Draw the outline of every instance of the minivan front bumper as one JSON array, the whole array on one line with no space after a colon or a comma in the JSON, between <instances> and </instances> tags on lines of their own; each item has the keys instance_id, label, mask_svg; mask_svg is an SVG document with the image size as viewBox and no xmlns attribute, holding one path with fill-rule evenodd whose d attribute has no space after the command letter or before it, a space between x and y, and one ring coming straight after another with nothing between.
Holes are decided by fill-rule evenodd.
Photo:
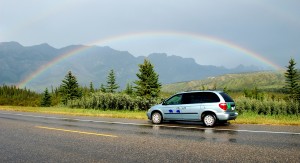
<instances>
[{"instance_id":1,"label":"minivan front bumper","mask_svg":"<svg viewBox=\"0 0 300 163\"><path fill-rule=\"evenodd\" d=\"M148 111L146 114L149 120L151 120L151 112Z\"/></svg>"}]
</instances>

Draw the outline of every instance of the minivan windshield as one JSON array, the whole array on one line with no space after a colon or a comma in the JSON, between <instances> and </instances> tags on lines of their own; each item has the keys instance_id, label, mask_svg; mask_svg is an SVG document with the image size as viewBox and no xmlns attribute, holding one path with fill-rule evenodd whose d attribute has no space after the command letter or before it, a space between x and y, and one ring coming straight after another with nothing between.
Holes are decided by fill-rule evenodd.
<instances>
[{"instance_id":1,"label":"minivan windshield","mask_svg":"<svg viewBox=\"0 0 300 163\"><path fill-rule=\"evenodd\" d=\"M223 98L224 98L225 102L234 102L232 98L228 95L226 93L222 92L223 93L220 93Z\"/></svg>"}]
</instances>

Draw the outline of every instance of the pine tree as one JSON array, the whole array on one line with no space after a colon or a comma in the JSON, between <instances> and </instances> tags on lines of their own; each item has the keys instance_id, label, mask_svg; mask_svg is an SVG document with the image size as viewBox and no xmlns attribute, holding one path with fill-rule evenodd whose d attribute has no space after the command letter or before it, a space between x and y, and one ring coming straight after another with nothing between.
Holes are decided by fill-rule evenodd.
<instances>
[{"instance_id":1,"label":"pine tree","mask_svg":"<svg viewBox=\"0 0 300 163\"><path fill-rule=\"evenodd\" d=\"M146 59L145 59L143 64L140 64L139 67L139 73L136 74L138 78L139 79L134 82L137 85L134 87L136 90L137 95L146 97L150 98L151 97L158 97L160 92L161 86L161 85L158 80L159 75L154 71L154 66Z\"/></svg>"},{"instance_id":2,"label":"pine tree","mask_svg":"<svg viewBox=\"0 0 300 163\"><path fill-rule=\"evenodd\" d=\"M115 93L116 91L119 87L117 83L116 82L115 74L113 69L111 70L110 71L110 72L107 78L106 92L111 93Z\"/></svg>"},{"instance_id":3,"label":"pine tree","mask_svg":"<svg viewBox=\"0 0 300 163\"><path fill-rule=\"evenodd\" d=\"M46 88L44 92L44 95L41 102L41 106L46 107L50 107L51 105L51 97L48 91L48 88Z\"/></svg>"},{"instance_id":4,"label":"pine tree","mask_svg":"<svg viewBox=\"0 0 300 163\"><path fill-rule=\"evenodd\" d=\"M103 83L102 85L101 83L100 87L100 91L104 93L106 92L106 89Z\"/></svg>"},{"instance_id":5,"label":"pine tree","mask_svg":"<svg viewBox=\"0 0 300 163\"><path fill-rule=\"evenodd\" d=\"M91 93L94 93L95 90L94 89L93 83L91 81L90 84L90 88L89 89Z\"/></svg>"},{"instance_id":6,"label":"pine tree","mask_svg":"<svg viewBox=\"0 0 300 163\"><path fill-rule=\"evenodd\" d=\"M124 92L129 95L132 95L133 93L133 88L131 84L129 83L127 83L126 87Z\"/></svg>"},{"instance_id":7,"label":"pine tree","mask_svg":"<svg viewBox=\"0 0 300 163\"><path fill-rule=\"evenodd\" d=\"M286 67L287 69L285 73L286 83L285 87L284 87L287 91L291 99L300 101L300 88L299 83L300 77L298 72L297 71L296 67L296 63L292 57L289 62L289 65Z\"/></svg>"},{"instance_id":8,"label":"pine tree","mask_svg":"<svg viewBox=\"0 0 300 163\"><path fill-rule=\"evenodd\" d=\"M57 88L54 88L52 93L51 94L52 104L54 105L58 105L61 101L61 93L59 89L60 88L55 87Z\"/></svg>"},{"instance_id":9,"label":"pine tree","mask_svg":"<svg viewBox=\"0 0 300 163\"><path fill-rule=\"evenodd\" d=\"M72 73L70 70L65 77L65 78L62 82L60 89L62 96L62 102L66 105L67 105L69 100L73 100L77 98L81 97L81 91L80 91L78 83L76 78Z\"/></svg>"}]
</instances>

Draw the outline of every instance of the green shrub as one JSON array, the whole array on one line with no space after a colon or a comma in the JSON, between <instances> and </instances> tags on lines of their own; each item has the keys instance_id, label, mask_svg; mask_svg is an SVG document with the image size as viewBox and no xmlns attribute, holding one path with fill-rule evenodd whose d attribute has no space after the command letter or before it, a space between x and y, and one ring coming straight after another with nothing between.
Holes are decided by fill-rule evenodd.
<instances>
[{"instance_id":1,"label":"green shrub","mask_svg":"<svg viewBox=\"0 0 300 163\"><path fill-rule=\"evenodd\" d=\"M252 99L244 97L242 97L235 99L235 100L238 112L241 114L244 112L249 112L249 111L253 112L257 114L270 115L300 115L300 107L298 102L292 101L278 100L266 99L262 100Z\"/></svg>"},{"instance_id":2,"label":"green shrub","mask_svg":"<svg viewBox=\"0 0 300 163\"><path fill-rule=\"evenodd\" d=\"M132 110L130 111L137 110L148 110L152 105L156 104L160 101L159 100L155 98L151 98L151 99L143 97L137 96L133 97L126 94L120 93L111 93L95 92L87 96L83 96L83 97L79 99L73 100L69 104L68 106L74 108L74 107L79 108L83 108L88 109L88 108L92 109L111 110Z\"/></svg>"},{"instance_id":3,"label":"green shrub","mask_svg":"<svg viewBox=\"0 0 300 163\"><path fill-rule=\"evenodd\" d=\"M149 109L153 105L161 102L161 99L155 98L148 98L137 96L131 96L126 94L120 93L111 93L95 92L88 95L84 96L79 99L71 101L68 106L73 108L77 108L105 110L120 110L141 111L145 111ZM237 110L241 115L245 112L251 112L262 115L300 115L300 106L298 102L292 101L286 101L282 99L275 100L271 98L260 99L256 99L243 97L239 97L235 99Z\"/></svg>"}]
</instances>

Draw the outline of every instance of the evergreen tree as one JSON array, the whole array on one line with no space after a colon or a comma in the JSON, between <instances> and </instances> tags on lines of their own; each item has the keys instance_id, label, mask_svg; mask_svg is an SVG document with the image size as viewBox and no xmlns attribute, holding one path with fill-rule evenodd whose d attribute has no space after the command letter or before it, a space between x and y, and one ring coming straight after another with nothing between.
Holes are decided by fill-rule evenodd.
<instances>
[{"instance_id":1,"label":"evergreen tree","mask_svg":"<svg viewBox=\"0 0 300 163\"><path fill-rule=\"evenodd\" d=\"M82 87L79 87L79 91L80 91L82 96L85 96L90 94L90 89L86 86Z\"/></svg>"},{"instance_id":2,"label":"evergreen tree","mask_svg":"<svg viewBox=\"0 0 300 163\"><path fill-rule=\"evenodd\" d=\"M292 57L289 62L289 65L286 67L287 69L285 73L286 83L285 87L284 87L287 91L291 99L300 101L300 89L299 82L300 78L296 68L296 63Z\"/></svg>"},{"instance_id":3,"label":"evergreen tree","mask_svg":"<svg viewBox=\"0 0 300 163\"><path fill-rule=\"evenodd\" d=\"M41 102L41 106L46 107L50 107L51 105L51 97L48 91L48 88L46 88L44 92L44 95Z\"/></svg>"},{"instance_id":4,"label":"evergreen tree","mask_svg":"<svg viewBox=\"0 0 300 163\"><path fill-rule=\"evenodd\" d=\"M95 90L94 89L93 83L91 81L90 84L90 90L89 88L90 92L94 93Z\"/></svg>"},{"instance_id":5,"label":"evergreen tree","mask_svg":"<svg viewBox=\"0 0 300 163\"><path fill-rule=\"evenodd\" d=\"M62 96L62 100L65 105L67 105L69 100L72 100L81 97L81 91L80 91L78 83L76 77L73 75L71 71L69 71L65 77L65 78L62 82L60 89Z\"/></svg>"},{"instance_id":6,"label":"evergreen tree","mask_svg":"<svg viewBox=\"0 0 300 163\"><path fill-rule=\"evenodd\" d=\"M106 92L111 93L115 93L116 91L119 87L117 83L116 82L115 74L113 70L114 69L110 70L110 72L107 78L107 81Z\"/></svg>"},{"instance_id":7,"label":"evergreen tree","mask_svg":"<svg viewBox=\"0 0 300 163\"><path fill-rule=\"evenodd\" d=\"M129 95L132 95L133 93L133 88L131 84L129 83L127 83L126 87L124 92Z\"/></svg>"},{"instance_id":8,"label":"evergreen tree","mask_svg":"<svg viewBox=\"0 0 300 163\"><path fill-rule=\"evenodd\" d=\"M61 101L61 93L59 89L60 88L55 87L57 88L53 89L53 93L51 93L51 98L53 106L54 105L58 105Z\"/></svg>"},{"instance_id":9,"label":"evergreen tree","mask_svg":"<svg viewBox=\"0 0 300 163\"><path fill-rule=\"evenodd\" d=\"M137 85L134 87L136 90L137 95L141 96L150 97L158 97L160 92L161 86L161 85L158 80L159 79L159 75L154 71L154 66L146 59L145 59L143 64L139 64L139 73L136 74L138 78L139 79L134 82Z\"/></svg>"},{"instance_id":10,"label":"evergreen tree","mask_svg":"<svg viewBox=\"0 0 300 163\"><path fill-rule=\"evenodd\" d=\"M100 87L100 91L104 93L106 92L106 89L103 83L102 85L101 83Z\"/></svg>"}]
</instances>

